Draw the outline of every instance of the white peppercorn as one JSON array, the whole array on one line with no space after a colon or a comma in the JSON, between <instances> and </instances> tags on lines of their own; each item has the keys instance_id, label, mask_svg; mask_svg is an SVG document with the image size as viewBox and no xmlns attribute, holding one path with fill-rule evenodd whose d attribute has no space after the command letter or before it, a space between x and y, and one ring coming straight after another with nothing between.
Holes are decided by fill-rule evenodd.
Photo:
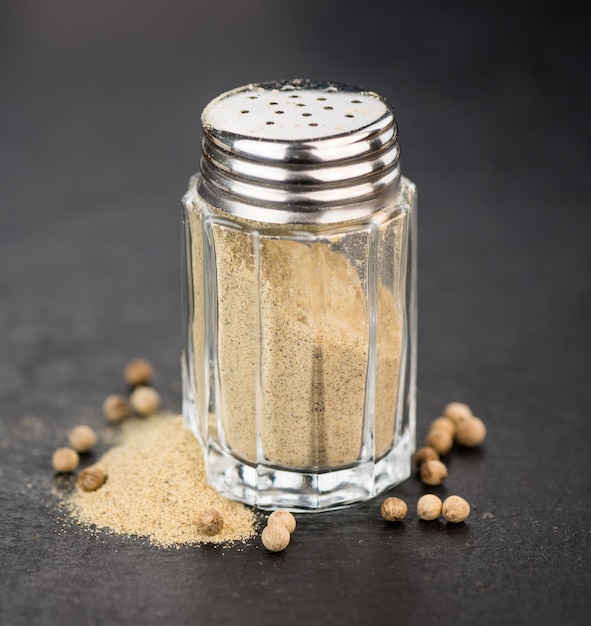
<instances>
[{"instance_id":1,"label":"white peppercorn","mask_svg":"<svg viewBox=\"0 0 591 626\"><path fill-rule=\"evenodd\" d=\"M437 429L431 429L428 433L425 439L425 445L433 448L441 455L447 455L453 446L453 435L448 430L439 428Z\"/></svg>"},{"instance_id":2,"label":"white peppercorn","mask_svg":"<svg viewBox=\"0 0 591 626\"><path fill-rule=\"evenodd\" d=\"M73 449L80 453L88 452L97 442L97 436L95 431L90 427L86 425L79 425L70 431L68 438L70 444Z\"/></svg>"},{"instance_id":3,"label":"white peppercorn","mask_svg":"<svg viewBox=\"0 0 591 626\"><path fill-rule=\"evenodd\" d=\"M130 401L131 405L136 412L141 415L146 416L156 412L160 406L161 401L159 393L154 388L146 386L139 386L135 388L130 397Z\"/></svg>"},{"instance_id":4,"label":"white peppercorn","mask_svg":"<svg viewBox=\"0 0 591 626\"><path fill-rule=\"evenodd\" d=\"M89 492L98 490L105 482L108 477L98 466L90 466L80 472L77 483L81 490Z\"/></svg>"},{"instance_id":5,"label":"white peppercorn","mask_svg":"<svg viewBox=\"0 0 591 626\"><path fill-rule=\"evenodd\" d=\"M417 513L421 519L429 521L437 519L441 515L442 509L442 502L440 498L433 494L425 494L417 501Z\"/></svg>"},{"instance_id":6,"label":"white peppercorn","mask_svg":"<svg viewBox=\"0 0 591 626\"><path fill-rule=\"evenodd\" d=\"M385 499L381 506L381 511L382 517L388 521L395 522L402 521L406 516L408 508L404 501L395 497L390 497Z\"/></svg>"},{"instance_id":7,"label":"white peppercorn","mask_svg":"<svg viewBox=\"0 0 591 626\"><path fill-rule=\"evenodd\" d=\"M286 527L281 524L275 523L270 525L267 525L262 532L261 537L262 542L265 548L270 551L277 552L284 550L288 545L290 541L290 534Z\"/></svg>"},{"instance_id":8,"label":"white peppercorn","mask_svg":"<svg viewBox=\"0 0 591 626\"><path fill-rule=\"evenodd\" d=\"M429 460L440 460L440 455L435 449L430 446L423 446L416 451L414 459L415 465L419 469L423 463Z\"/></svg>"},{"instance_id":9,"label":"white peppercorn","mask_svg":"<svg viewBox=\"0 0 591 626\"><path fill-rule=\"evenodd\" d=\"M453 436L456 429L455 422L448 417L444 416L441 416L432 421L430 425L430 430L434 430L439 429L446 430Z\"/></svg>"},{"instance_id":10,"label":"white peppercorn","mask_svg":"<svg viewBox=\"0 0 591 626\"><path fill-rule=\"evenodd\" d=\"M153 368L150 362L144 359L136 358L128 362L124 370L124 377L129 386L134 387L138 385L146 385L150 384L153 378L154 372Z\"/></svg>"},{"instance_id":11,"label":"white peppercorn","mask_svg":"<svg viewBox=\"0 0 591 626\"><path fill-rule=\"evenodd\" d=\"M288 511L282 510L278 510L273 512L272 512L267 521L267 525L275 524L275 523L283 525L287 529L290 534L295 530L296 526L296 520L292 513Z\"/></svg>"},{"instance_id":12,"label":"white peppercorn","mask_svg":"<svg viewBox=\"0 0 591 626\"><path fill-rule=\"evenodd\" d=\"M222 515L216 508L208 508L202 512L197 522L197 525L200 532L208 536L213 536L221 532L224 524L224 520Z\"/></svg>"},{"instance_id":13,"label":"white peppercorn","mask_svg":"<svg viewBox=\"0 0 591 626\"><path fill-rule=\"evenodd\" d=\"M457 523L464 521L469 516L470 510L470 505L466 500L456 495L452 495L444 500L442 506L442 512L443 516L448 522Z\"/></svg>"},{"instance_id":14,"label":"white peppercorn","mask_svg":"<svg viewBox=\"0 0 591 626\"><path fill-rule=\"evenodd\" d=\"M121 395L114 394L108 396L103 403L103 413L111 423L118 424L131 415L131 408L127 399Z\"/></svg>"},{"instance_id":15,"label":"white peppercorn","mask_svg":"<svg viewBox=\"0 0 591 626\"><path fill-rule=\"evenodd\" d=\"M444 481L448 474L446 466L440 461L435 460L431 460L422 464L420 471L420 477L423 483L433 486L441 484Z\"/></svg>"},{"instance_id":16,"label":"white peppercorn","mask_svg":"<svg viewBox=\"0 0 591 626\"><path fill-rule=\"evenodd\" d=\"M78 453L70 447L63 447L58 449L53 453L52 460L52 464L55 470L60 473L69 473L74 471L78 467L80 459Z\"/></svg>"},{"instance_id":17,"label":"white peppercorn","mask_svg":"<svg viewBox=\"0 0 591 626\"><path fill-rule=\"evenodd\" d=\"M443 415L453 420L456 424L460 421L467 419L473 416L472 412L470 408L467 404L459 402L452 402L445 406L443 411Z\"/></svg>"},{"instance_id":18,"label":"white peppercorn","mask_svg":"<svg viewBox=\"0 0 591 626\"><path fill-rule=\"evenodd\" d=\"M474 417L458 422L455 436L458 443L468 447L473 447L477 446L483 442L486 436L486 428L483 421L477 417Z\"/></svg>"}]
</instances>

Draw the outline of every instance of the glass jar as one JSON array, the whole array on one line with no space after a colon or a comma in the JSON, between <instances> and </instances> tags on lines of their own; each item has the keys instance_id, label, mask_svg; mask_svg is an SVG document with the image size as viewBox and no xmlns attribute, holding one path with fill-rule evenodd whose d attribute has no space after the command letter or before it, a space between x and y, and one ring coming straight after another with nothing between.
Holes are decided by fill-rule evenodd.
<instances>
[{"instance_id":1,"label":"glass jar","mask_svg":"<svg viewBox=\"0 0 591 626\"><path fill-rule=\"evenodd\" d=\"M203 140L200 173L192 178L183 200L186 260L183 372L183 411L186 426L193 430L203 446L208 479L223 495L263 509L324 510L366 500L410 476L415 442L416 331L415 249L415 184L400 176L397 130L391 105L377 94L342 84L294 80L248 85L221 95L208 105L202 115Z\"/></svg>"}]
</instances>

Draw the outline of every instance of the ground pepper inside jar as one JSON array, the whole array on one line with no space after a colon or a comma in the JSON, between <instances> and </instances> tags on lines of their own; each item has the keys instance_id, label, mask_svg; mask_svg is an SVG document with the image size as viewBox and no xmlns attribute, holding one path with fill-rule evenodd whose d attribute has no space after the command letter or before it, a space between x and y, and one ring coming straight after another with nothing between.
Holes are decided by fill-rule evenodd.
<instances>
[{"instance_id":1,"label":"ground pepper inside jar","mask_svg":"<svg viewBox=\"0 0 591 626\"><path fill-rule=\"evenodd\" d=\"M214 225L213 236L217 253L218 325L218 360L224 433L228 447L241 458L254 463L257 458L257 359L261 360L262 435L264 452L270 462L294 468L319 467L336 467L355 462L359 457L362 441L366 392L369 317L366 298L359 272L338 249L339 239L309 245L303 242L261 237L257 253L261 272L255 272L252 236L246 231ZM401 354L402 330L399 312L402 305L387 286L378 281L377 311L377 386L381 391L376 400L376 454L379 458L389 450L393 442ZM189 210L190 228L194 232L192 253L195 302L202 300L203 249L200 212ZM403 245L404 226L402 219L390 221L384 233L397 258ZM197 308L194 314L193 344L196 367L203 357L203 310ZM258 316L263 320L263 335L259 336ZM198 406L205 407L205 401L198 396Z\"/></svg>"}]
</instances>

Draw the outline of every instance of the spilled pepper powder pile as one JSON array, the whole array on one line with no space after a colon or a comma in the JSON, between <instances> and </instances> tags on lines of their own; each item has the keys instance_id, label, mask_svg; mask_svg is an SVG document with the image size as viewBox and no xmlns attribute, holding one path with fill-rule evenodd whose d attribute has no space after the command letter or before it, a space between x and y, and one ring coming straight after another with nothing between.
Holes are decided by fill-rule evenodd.
<instances>
[{"instance_id":1,"label":"spilled pepper powder pile","mask_svg":"<svg viewBox=\"0 0 591 626\"><path fill-rule=\"evenodd\" d=\"M67 503L71 515L82 524L130 536L147 537L151 543L165 547L202 543L227 544L246 541L255 535L256 518L251 510L239 503L228 500L206 483L204 464L200 447L193 434L184 428L181 416L156 416L127 423L122 428L122 443L107 452L96 464L108 475L107 482L97 491L85 492L77 488ZM220 511L224 519L223 529L216 536L207 536L198 532L197 521L201 512L211 506Z\"/></svg>"}]
</instances>

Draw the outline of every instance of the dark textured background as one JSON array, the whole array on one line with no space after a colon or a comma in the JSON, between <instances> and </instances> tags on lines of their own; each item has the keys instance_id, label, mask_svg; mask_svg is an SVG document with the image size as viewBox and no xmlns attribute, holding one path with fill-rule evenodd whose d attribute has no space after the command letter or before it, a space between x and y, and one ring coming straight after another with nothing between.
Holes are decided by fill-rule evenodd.
<instances>
[{"instance_id":1,"label":"dark textured background","mask_svg":"<svg viewBox=\"0 0 591 626\"><path fill-rule=\"evenodd\" d=\"M1 626L76 624L586 624L591 619L590 580L591 310L589 52L585 45L591 25L585 11L552 2L491 4L299 1L164 2L30 0L0 4L0 622ZM61 521L50 491L57 489L49 459L72 425L84 420L104 433L100 406L107 393L122 391L121 368L133 355L151 358L158 369L158 385L169 408L180 410L180 198L198 163L199 111L217 93L248 82L300 76L347 81L381 92L394 103L401 131L403 170L419 187L419 436L448 400L466 400L487 422L490 435L483 450L452 455L446 493L462 493L474 506L468 523L457 526L419 523L413 514L397 528L380 521L379 501L337 513L301 517L289 550L273 556L261 548L164 550L117 536L94 537ZM424 489L414 477L392 491L413 505Z\"/></svg>"}]
</instances>

